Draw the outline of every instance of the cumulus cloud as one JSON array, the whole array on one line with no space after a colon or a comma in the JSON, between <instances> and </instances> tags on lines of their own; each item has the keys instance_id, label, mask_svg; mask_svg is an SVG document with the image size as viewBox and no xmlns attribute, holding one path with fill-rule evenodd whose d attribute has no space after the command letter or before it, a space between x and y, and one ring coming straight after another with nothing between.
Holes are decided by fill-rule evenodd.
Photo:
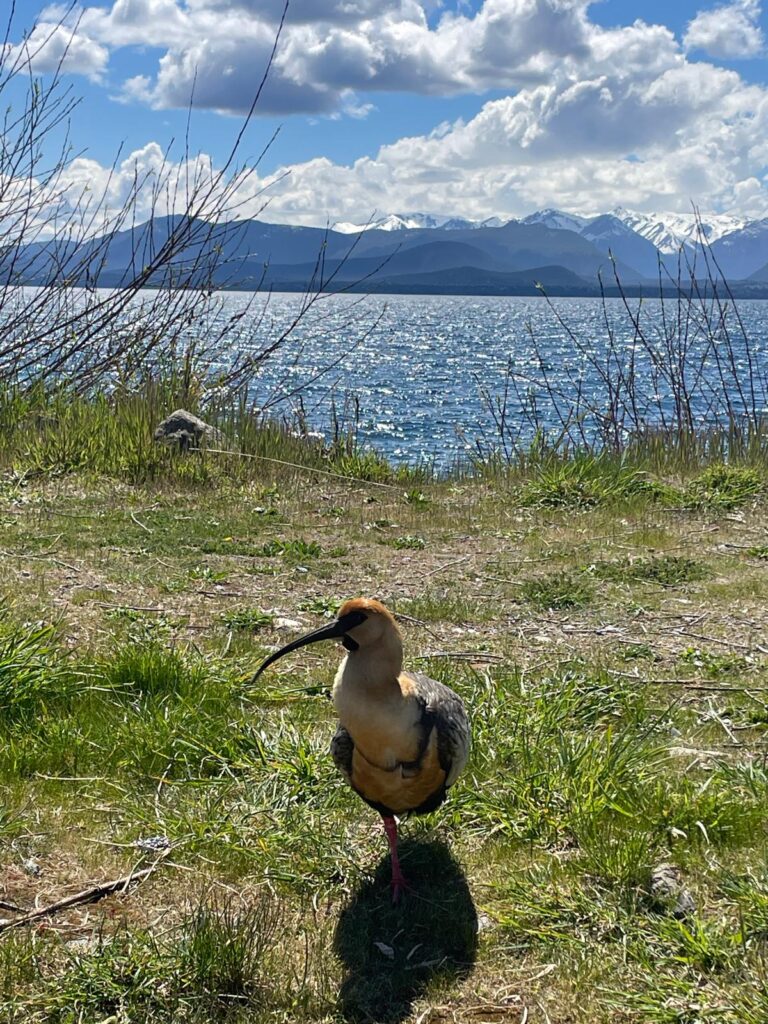
<instances>
[{"instance_id":1,"label":"cumulus cloud","mask_svg":"<svg viewBox=\"0 0 768 1024\"><path fill-rule=\"evenodd\" d=\"M435 24L429 23L429 4L415 0L297 0L292 4L260 110L263 114L328 113L348 106L351 91L408 91L438 95L524 85L545 80L563 61L588 59L590 51L589 0L486 0L474 14L444 11ZM194 105L237 114L248 109L267 61L283 9L281 0L142 0L115 0L111 7L88 6L77 12L78 31L101 47L148 46L163 48L155 75L130 79L125 88L126 96L159 108L186 106L194 91ZM62 8L50 8L47 14L68 18Z\"/></svg>"},{"instance_id":2,"label":"cumulus cloud","mask_svg":"<svg viewBox=\"0 0 768 1024\"><path fill-rule=\"evenodd\" d=\"M590 0L487 0L474 12L457 5L430 18L425 4L412 0L296 0L259 112L364 115L376 91L395 90L441 94L505 88L510 94L483 104L472 119L444 124L431 133L402 139L347 166L321 158L281 169L270 179L253 175L236 183L244 217L258 213L266 186L271 197L268 219L316 225L331 220L360 220L386 203L387 211L418 209L475 217L523 215L533 207L551 205L591 214L619 203L643 210L688 211L691 197L704 209L728 209L755 217L767 213L765 168L768 164L768 88L746 83L738 73L689 56L686 46L701 15L692 22L683 47L668 28L639 21L607 30L588 20ZM101 48L145 44L163 48L155 73L134 77L124 84L124 97L157 107L187 106L193 84L196 105L229 113L247 109L270 54L282 5L278 0L159 0L116 0L111 7L90 7L81 11L77 30ZM755 28L758 5L751 0L718 9L745 18ZM97 168L82 163L77 172L100 180Z\"/></svg>"},{"instance_id":3,"label":"cumulus cloud","mask_svg":"<svg viewBox=\"0 0 768 1024\"><path fill-rule=\"evenodd\" d=\"M274 183L269 218L318 224L324 216L353 220L381 207L381 195L387 195L387 209L435 209L435 196L440 195L440 212L483 218L492 214L516 216L542 206L557 206L588 214L610 208L618 202L640 209L688 211L692 196L706 209L737 207L755 217L768 211L768 195L762 171L768 161L768 92L743 83L736 74L707 65L682 65L663 74L644 93L634 88L634 79L607 75L574 87L537 86L486 104L476 117L466 123L460 121L436 134L404 139L346 167L319 159L290 168L290 175Z\"/></svg>"},{"instance_id":4,"label":"cumulus cloud","mask_svg":"<svg viewBox=\"0 0 768 1024\"><path fill-rule=\"evenodd\" d=\"M614 62L611 47L605 49L599 75L584 81L532 85L511 96L486 102L475 117L446 124L428 134L404 138L348 165L321 158L280 168L267 177L254 173L234 183L239 217L256 216L267 198L266 220L314 225L332 221L361 221L386 202L386 210L426 210L481 219L491 215L515 217L538 207L556 206L591 215L620 203L639 210L689 212L691 197L705 210L729 210L753 217L768 215L768 186L763 169L768 165L768 90L744 82L737 73L707 64L675 60L664 71L643 78ZM161 174L162 152L155 146L128 159L112 184L132 180L131 159ZM101 179L91 167L81 164L80 172ZM217 173L210 162L205 173Z\"/></svg>"},{"instance_id":5,"label":"cumulus cloud","mask_svg":"<svg viewBox=\"0 0 768 1024\"><path fill-rule=\"evenodd\" d=\"M738 0L738 2L698 13L688 26L684 39L684 45L688 51L700 50L716 58L748 58L758 56L764 50L764 38L758 22L761 11L760 0Z\"/></svg>"},{"instance_id":6,"label":"cumulus cloud","mask_svg":"<svg viewBox=\"0 0 768 1024\"><path fill-rule=\"evenodd\" d=\"M29 66L35 74L58 72L84 75L94 81L100 81L109 59L108 48L79 30L78 26L68 26L60 22L41 20L34 27L26 39L16 45L7 45L2 55L5 68Z\"/></svg>"}]
</instances>

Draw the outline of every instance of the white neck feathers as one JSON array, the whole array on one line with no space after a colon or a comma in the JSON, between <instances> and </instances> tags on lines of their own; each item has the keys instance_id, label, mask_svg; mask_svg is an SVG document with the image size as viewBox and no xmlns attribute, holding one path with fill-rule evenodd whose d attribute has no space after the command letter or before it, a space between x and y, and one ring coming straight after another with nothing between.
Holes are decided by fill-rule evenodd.
<instances>
[{"instance_id":1,"label":"white neck feathers","mask_svg":"<svg viewBox=\"0 0 768 1024\"><path fill-rule=\"evenodd\" d=\"M363 646L357 651L351 652L342 660L335 684L353 687L364 687L372 696L372 691L399 691L398 678L402 670L403 656L402 642L398 632L393 630L384 635L375 645Z\"/></svg>"}]
</instances>

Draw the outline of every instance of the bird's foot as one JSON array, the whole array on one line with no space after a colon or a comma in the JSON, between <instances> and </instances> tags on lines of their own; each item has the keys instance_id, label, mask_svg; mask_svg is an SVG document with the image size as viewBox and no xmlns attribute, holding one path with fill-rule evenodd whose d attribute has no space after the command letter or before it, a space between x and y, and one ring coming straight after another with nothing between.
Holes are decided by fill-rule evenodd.
<instances>
[{"instance_id":1,"label":"bird's foot","mask_svg":"<svg viewBox=\"0 0 768 1024\"><path fill-rule=\"evenodd\" d=\"M392 904L397 905L404 894L413 891L412 887L406 880L402 872L393 872L391 883L391 890Z\"/></svg>"}]
</instances>

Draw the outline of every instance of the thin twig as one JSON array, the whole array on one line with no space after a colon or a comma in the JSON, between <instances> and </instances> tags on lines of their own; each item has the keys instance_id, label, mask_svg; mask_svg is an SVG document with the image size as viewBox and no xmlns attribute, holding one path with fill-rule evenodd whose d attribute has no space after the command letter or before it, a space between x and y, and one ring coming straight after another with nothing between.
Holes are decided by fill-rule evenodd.
<instances>
[{"instance_id":1,"label":"thin twig","mask_svg":"<svg viewBox=\"0 0 768 1024\"><path fill-rule=\"evenodd\" d=\"M48 917L75 906L95 902L109 895L126 890L130 886L147 878L152 874L164 858L160 857L149 867L114 880L94 886L42 908L34 911L14 920L0 924L0 932L13 928L31 923L44 917Z\"/></svg>"},{"instance_id":2,"label":"thin twig","mask_svg":"<svg viewBox=\"0 0 768 1024\"><path fill-rule=\"evenodd\" d=\"M133 512L130 512L130 517L133 521L137 525L147 533L152 534L154 531L141 522Z\"/></svg>"},{"instance_id":3,"label":"thin twig","mask_svg":"<svg viewBox=\"0 0 768 1024\"><path fill-rule=\"evenodd\" d=\"M171 614L170 610L165 608L154 606L144 606L121 604L117 604L101 601L97 601L95 606L111 610L124 610L149 613L166 614ZM174 612L173 614L187 615L190 613L180 613Z\"/></svg>"},{"instance_id":4,"label":"thin twig","mask_svg":"<svg viewBox=\"0 0 768 1024\"><path fill-rule=\"evenodd\" d=\"M25 552L9 552L5 550L0 550L0 555L5 557L14 558L27 558L37 560L48 561L71 570L77 573L81 573L81 569L71 564L55 558L49 555L37 555Z\"/></svg>"},{"instance_id":5,"label":"thin twig","mask_svg":"<svg viewBox=\"0 0 768 1024\"><path fill-rule=\"evenodd\" d=\"M472 557L472 553L443 564L431 570L423 575L422 579L426 579L435 575L451 567L468 561Z\"/></svg>"},{"instance_id":6,"label":"thin twig","mask_svg":"<svg viewBox=\"0 0 768 1024\"><path fill-rule=\"evenodd\" d=\"M430 628L424 621L405 614L401 612L397 611L393 613L396 621L400 622L400 621L417 626L423 629L437 640L442 640L439 634Z\"/></svg>"},{"instance_id":7,"label":"thin twig","mask_svg":"<svg viewBox=\"0 0 768 1024\"><path fill-rule=\"evenodd\" d=\"M425 661L433 658L437 658L461 660L468 660L484 662L501 662L506 659L501 655L485 652L457 651L458 652L444 651L440 651L412 658L413 661Z\"/></svg>"},{"instance_id":8,"label":"thin twig","mask_svg":"<svg viewBox=\"0 0 768 1024\"><path fill-rule=\"evenodd\" d=\"M750 646L734 641L729 641L719 638L695 633L685 630L675 631L680 635L689 637L700 640L717 644L731 648L736 648L747 651L751 650Z\"/></svg>"},{"instance_id":9,"label":"thin twig","mask_svg":"<svg viewBox=\"0 0 768 1024\"><path fill-rule=\"evenodd\" d=\"M2 899L0 899L0 909L14 913L21 914L28 913L23 908L19 907L13 903Z\"/></svg>"},{"instance_id":10,"label":"thin twig","mask_svg":"<svg viewBox=\"0 0 768 1024\"><path fill-rule=\"evenodd\" d=\"M364 479L331 471L264 456L254 454L211 448L189 447L189 451L219 454L248 459L263 461L307 472L325 476L353 483L399 491L402 491L402 486Z\"/></svg>"},{"instance_id":11,"label":"thin twig","mask_svg":"<svg viewBox=\"0 0 768 1024\"><path fill-rule=\"evenodd\" d=\"M618 670L609 669L609 674L621 677L643 685L663 685L682 686L691 690L719 692L734 692L747 694L752 693L768 692L768 687L757 687L749 686L739 687L731 685L720 685L707 683L695 679L691 680L680 678L665 679L657 678L643 678L636 675Z\"/></svg>"}]
</instances>

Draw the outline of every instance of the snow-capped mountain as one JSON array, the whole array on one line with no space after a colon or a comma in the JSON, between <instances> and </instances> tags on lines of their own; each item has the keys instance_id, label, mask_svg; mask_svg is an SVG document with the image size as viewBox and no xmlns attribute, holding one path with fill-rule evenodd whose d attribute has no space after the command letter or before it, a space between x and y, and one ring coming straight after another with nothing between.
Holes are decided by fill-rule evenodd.
<instances>
[{"instance_id":1,"label":"snow-capped mountain","mask_svg":"<svg viewBox=\"0 0 768 1024\"><path fill-rule=\"evenodd\" d=\"M471 229L479 227L496 227L506 222L501 218L493 217L483 221L474 221L460 217L452 217L420 213L408 213L406 214L392 214L373 220L368 223L337 222L334 226L335 231L351 234L369 230L396 231L410 229L435 229L454 230Z\"/></svg>"},{"instance_id":2,"label":"snow-capped mountain","mask_svg":"<svg viewBox=\"0 0 768 1024\"><path fill-rule=\"evenodd\" d=\"M698 239L698 230L694 214L650 214L638 213L619 207L611 211L613 216L622 221L640 235L653 243L663 253L676 254L682 246L693 246ZM745 219L726 214L710 214L702 217L702 228L707 241L711 243L726 235L742 229L746 223Z\"/></svg>"},{"instance_id":3,"label":"snow-capped mountain","mask_svg":"<svg viewBox=\"0 0 768 1024\"><path fill-rule=\"evenodd\" d=\"M651 241L641 235L619 218L611 214L603 214L585 223L579 232L581 236L594 244L599 251L609 254L616 259L633 268L646 277L653 277L658 271L658 251Z\"/></svg>"},{"instance_id":4,"label":"snow-capped mountain","mask_svg":"<svg viewBox=\"0 0 768 1024\"><path fill-rule=\"evenodd\" d=\"M536 211L515 221L526 225L539 224L554 230L567 230L582 234L585 226L602 216L609 216L620 221L637 234L650 242L663 254L676 254L682 246L693 247L698 239L698 231L695 214L663 213L640 213L616 206L608 215L599 214L592 218L552 208ZM337 222L333 229L342 233L359 233L366 230L396 231L410 229L464 230L487 227L500 227L510 222L510 218L492 217L481 220L414 212L389 214L366 223ZM725 236L741 231L748 223L746 219L728 214L710 214L702 217L702 226L706 239L710 244Z\"/></svg>"},{"instance_id":5,"label":"snow-capped mountain","mask_svg":"<svg viewBox=\"0 0 768 1024\"><path fill-rule=\"evenodd\" d=\"M369 225L345 224L346 232L252 220L240 222L222 245L221 275L213 282L223 288L269 287L289 291L307 287L317 273L317 253L323 252L325 270L346 288L398 293L467 294L535 294L535 280L562 294L597 294L599 277L610 288L614 269L623 285L657 287L660 255L673 273L705 279L713 269L748 295L768 296L768 218L744 223L734 216L718 215L705 219L712 244L705 262L695 251L695 216L670 215L656 218L622 209L590 218L549 208L516 220L493 218L482 221L420 213L388 215ZM36 285L69 279L92 283L97 274L101 287L119 287L132 263L142 229L158 240L162 231L173 231L175 216L117 233L110 239L108 260L94 257L91 243L64 251L40 242L25 247L23 279L6 272L0 287L20 283ZM350 252L350 232L364 228L381 230L364 230ZM685 245L684 260L678 263L679 245ZM232 269L236 265L238 277L233 286Z\"/></svg>"},{"instance_id":6,"label":"snow-capped mountain","mask_svg":"<svg viewBox=\"0 0 768 1024\"><path fill-rule=\"evenodd\" d=\"M713 254L727 275L733 279L741 279L753 276L757 272L765 275L768 259L768 218L749 222L739 230L731 232L718 239L712 247Z\"/></svg>"},{"instance_id":7,"label":"snow-capped mountain","mask_svg":"<svg viewBox=\"0 0 768 1024\"><path fill-rule=\"evenodd\" d=\"M459 216L451 217L420 212L389 214L367 224L339 223L334 226L336 232L349 234L376 230L389 232L430 230L434 232L435 241L446 240L445 233L462 232L483 228L536 228L578 235L592 245L595 250L618 261L626 273L633 270L642 277L653 279L657 278L659 257L676 268L681 249L684 255L682 273L700 265L695 253L701 228L722 273L730 281L745 280L756 274L768 276L768 218L753 222L731 214L709 214L701 216L700 229L694 213L643 213L617 207L609 213L600 213L591 217L553 208L539 210L520 218L493 217L478 221ZM568 266L555 253L563 254L574 242L565 239L551 252L552 238L546 243L550 248L546 261ZM422 244L423 238L413 237L401 244Z\"/></svg>"},{"instance_id":8,"label":"snow-capped mountain","mask_svg":"<svg viewBox=\"0 0 768 1024\"><path fill-rule=\"evenodd\" d=\"M391 214L365 223L339 222L333 225L334 230L342 233L355 234L368 230L395 231L409 229L431 229L458 230L485 227L501 227L507 220L494 216L481 221L474 221L459 217L452 217L421 213L404 213L402 214Z\"/></svg>"},{"instance_id":9,"label":"snow-capped mountain","mask_svg":"<svg viewBox=\"0 0 768 1024\"><path fill-rule=\"evenodd\" d=\"M578 232L589 222L589 218L549 208L544 210L535 212L521 219L519 223L528 224L540 224L546 227L557 230L568 230Z\"/></svg>"}]
</instances>

